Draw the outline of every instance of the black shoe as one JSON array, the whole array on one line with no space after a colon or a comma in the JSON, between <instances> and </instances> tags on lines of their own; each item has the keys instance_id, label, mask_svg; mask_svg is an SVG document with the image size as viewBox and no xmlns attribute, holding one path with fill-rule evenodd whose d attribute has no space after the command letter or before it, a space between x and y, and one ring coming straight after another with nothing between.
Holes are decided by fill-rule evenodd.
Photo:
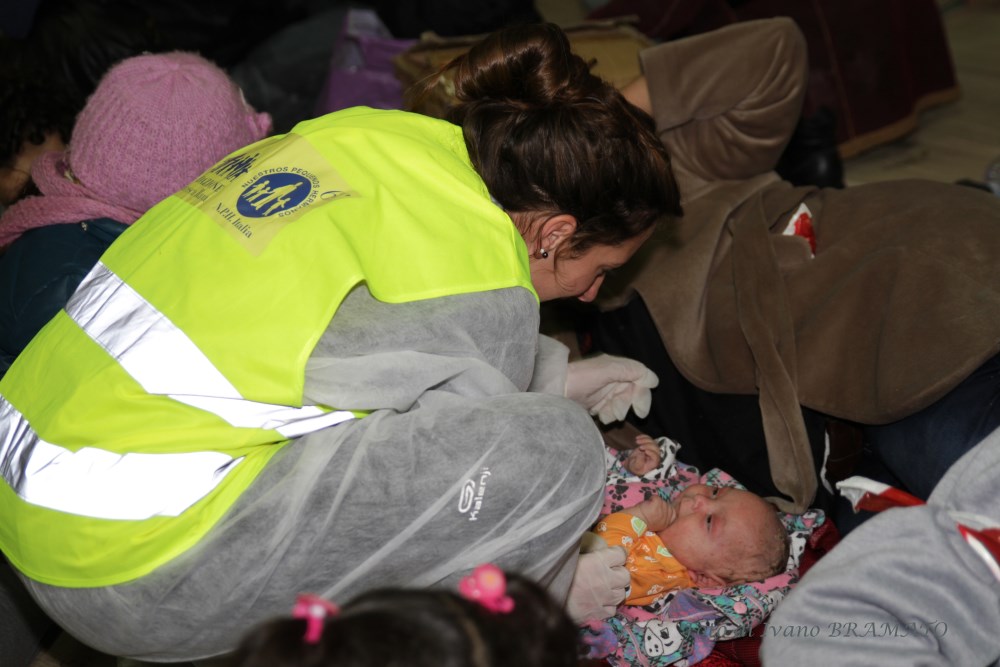
<instances>
[{"instance_id":1,"label":"black shoe","mask_svg":"<svg viewBox=\"0 0 1000 667\"><path fill-rule=\"evenodd\" d=\"M813 185L819 187L844 188L843 165L837 149L835 130L835 118L833 113L828 107L822 107L808 118L802 116L775 169L781 177L795 185Z\"/></svg>"}]
</instances>

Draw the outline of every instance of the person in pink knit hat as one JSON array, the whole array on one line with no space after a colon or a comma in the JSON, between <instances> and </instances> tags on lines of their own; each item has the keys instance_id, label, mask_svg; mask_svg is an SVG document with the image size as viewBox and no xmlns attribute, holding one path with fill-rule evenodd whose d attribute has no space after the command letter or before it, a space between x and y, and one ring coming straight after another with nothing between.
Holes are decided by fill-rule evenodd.
<instances>
[{"instance_id":1,"label":"person in pink knit hat","mask_svg":"<svg viewBox=\"0 0 1000 667\"><path fill-rule=\"evenodd\" d=\"M156 203L182 188L230 152L264 138L271 129L271 117L248 106L241 92L222 69L192 52L140 55L122 61L108 71L77 118L67 150L43 154L32 166L31 177L41 195L20 200L0 217L0 248L6 250L0 260L0 377L39 329L59 310L111 242Z\"/></svg>"}]
</instances>

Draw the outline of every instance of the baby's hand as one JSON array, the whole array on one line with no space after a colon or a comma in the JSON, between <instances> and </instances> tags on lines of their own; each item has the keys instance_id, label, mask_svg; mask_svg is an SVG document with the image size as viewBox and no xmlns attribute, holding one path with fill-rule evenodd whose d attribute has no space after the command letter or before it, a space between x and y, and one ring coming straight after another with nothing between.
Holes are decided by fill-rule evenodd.
<instances>
[{"instance_id":1,"label":"baby's hand","mask_svg":"<svg viewBox=\"0 0 1000 667\"><path fill-rule=\"evenodd\" d=\"M655 495L630 508L626 508L622 511L642 519L647 525L647 531L658 532L668 527L676 518L675 510L671 504L658 495Z\"/></svg>"},{"instance_id":2,"label":"baby's hand","mask_svg":"<svg viewBox=\"0 0 1000 667\"><path fill-rule=\"evenodd\" d=\"M659 467L662 460L660 449L654 439L647 435L638 435L635 440L637 447L630 452L624 463L624 467L631 473L637 476L641 476Z\"/></svg>"}]
</instances>

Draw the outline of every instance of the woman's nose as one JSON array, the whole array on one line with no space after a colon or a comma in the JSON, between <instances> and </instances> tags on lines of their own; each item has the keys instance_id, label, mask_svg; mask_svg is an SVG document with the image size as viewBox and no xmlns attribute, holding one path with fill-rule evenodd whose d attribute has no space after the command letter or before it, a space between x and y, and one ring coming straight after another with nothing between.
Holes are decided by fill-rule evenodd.
<instances>
[{"instance_id":1,"label":"woman's nose","mask_svg":"<svg viewBox=\"0 0 1000 667\"><path fill-rule=\"evenodd\" d=\"M584 303L592 302L595 299L604 280L604 275L598 277L586 291L577 298Z\"/></svg>"}]
</instances>

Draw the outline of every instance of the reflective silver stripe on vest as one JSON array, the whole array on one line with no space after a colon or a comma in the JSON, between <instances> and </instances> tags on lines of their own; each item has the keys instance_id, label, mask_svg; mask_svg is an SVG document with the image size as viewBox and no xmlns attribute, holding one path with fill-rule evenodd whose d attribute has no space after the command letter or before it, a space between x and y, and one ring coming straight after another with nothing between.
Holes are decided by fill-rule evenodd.
<instances>
[{"instance_id":1,"label":"reflective silver stripe on vest","mask_svg":"<svg viewBox=\"0 0 1000 667\"><path fill-rule=\"evenodd\" d=\"M213 490L242 459L217 452L203 452L176 454L119 454L89 447L74 452L40 439L22 415L4 399L0 404L0 468L8 485L27 503L73 514L115 520L142 520L157 516L177 516Z\"/></svg>"},{"instance_id":2,"label":"reflective silver stripe on vest","mask_svg":"<svg viewBox=\"0 0 1000 667\"><path fill-rule=\"evenodd\" d=\"M21 413L0 396L0 472L7 483L25 502L59 511L98 518L122 520L140 520L158 516L176 516L209 494L242 459L215 451L181 453L121 454L93 447L71 450L41 439ZM272 429L289 439L355 418L350 411L325 411L316 406L294 407L247 401L181 330L100 262L84 280L65 308L72 319L97 343L118 361L124 370L150 394L159 394L216 415L233 426Z\"/></svg>"},{"instance_id":3,"label":"reflective silver stripe on vest","mask_svg":"<svg viewBox=\"0 0 1000 667\"><path fill-rule=\"evenodd\" d=\"M315 406L293 407L247 401L183 332L104 265L99 262L83 281L66 307L68 314L88 335L118 361L125 371L149 393L168 396L180 402L215 414L233 426L272 429L287 437L295 437L355 418L349 411L326 412Z\"/></svg>"}]
</instances>

